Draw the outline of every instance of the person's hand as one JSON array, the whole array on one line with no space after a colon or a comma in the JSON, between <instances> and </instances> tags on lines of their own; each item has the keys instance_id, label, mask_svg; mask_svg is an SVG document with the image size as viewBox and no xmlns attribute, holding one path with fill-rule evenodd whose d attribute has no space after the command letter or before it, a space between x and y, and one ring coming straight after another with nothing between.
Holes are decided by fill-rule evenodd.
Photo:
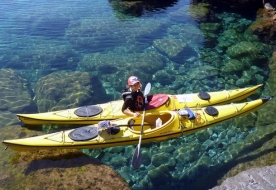
<instances>
[{"instance_id":1,"label":"person's hand","mask_svg":"<svg viewBox=\"0 0 276 190\"><path fill-rule=\"evenodd\" d=\"M139 112L135 112L134 115L134 117L140 117L140 113Z\"/></svg>"}]
</instances>

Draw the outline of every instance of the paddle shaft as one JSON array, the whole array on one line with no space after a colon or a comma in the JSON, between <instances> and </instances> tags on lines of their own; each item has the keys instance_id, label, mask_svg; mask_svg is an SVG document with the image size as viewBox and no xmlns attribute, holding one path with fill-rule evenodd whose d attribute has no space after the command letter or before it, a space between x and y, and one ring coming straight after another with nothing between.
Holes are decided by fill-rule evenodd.
<instances>
[{"instance_id":1,"label":"paddle shaft","mask_svg":"<svg viewBox=\"0 0 276 190\"><path fill-rule=\"evenodd\" d=\"M145 89L145 94L144 92L145 99L145 103L143 112L141 128L139 140L139 142L135 150L135 152L132 159L132 164L133 168L139 168L142 163L142 156L140 148L141 146L143 130L144 122L145 113L146 107L147 102L148 104L147 97L147 96L151 88L151 84L149 83L148 83Z\"/></svg>"},{"instance_id":2,"label":"paddle shaft","mask_svg":"<svg viewBox=\"0 0 276 190\"><path fill-rule=\"evenodd\" d=\"M138 169L142 163L142 159L141 148L140 150L141 146L142 137L144 122L145 110L144 108L143 115L141 129L140 133L139 142L135 150L132 160L132 164L133 168Z\"/></svg>"},{"instance_id":3,"label":"paddle shaft","mask_svg":"<svg viewBox=\"0 0 276 190\"><path fill-rule=\"evenodd\" d=\"M140 134L139 141L138 146L139 144L139 149L140 149L142 138L144 123L145 113L147 102L148 104L147 98L147 94L145 94L145 103L142 117L142 121Z\"/></svg>"},{"instance_id":4,"label":"paddle shaft","mask_svg":"<svg viewBox=\"0 0 276 190\"><path fill-rule=\"evenodd\" d=\"M142 118L141 131L140 132L139 143L137 144L141 145L143 131L144 123L145 112L145 108L144 107ZM140 150L140 145L139 148ZM138 151L139 151L139 150L138 149Z\"/></svg>"}]
</instances>

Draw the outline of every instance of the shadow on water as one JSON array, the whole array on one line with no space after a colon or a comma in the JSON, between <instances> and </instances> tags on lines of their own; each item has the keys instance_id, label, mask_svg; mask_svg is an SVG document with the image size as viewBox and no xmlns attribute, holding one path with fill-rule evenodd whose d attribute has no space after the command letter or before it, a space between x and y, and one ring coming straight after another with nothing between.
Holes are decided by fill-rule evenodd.
<instances>
[{"instance_id":1,"label":"shadow on water","mask_svg":"<svg viewBox=\"0 0 276 190\"><path fill-rule=\"evenodd\" d=\"M22 123L21 127L23 127L33 131L45 131L47 129L55 129L60 131L61 130L67 130L76 128L85 126L87 125L79 125L75 124L77 125L63 124L50 124L34 125L26 124Z\"/></svg>"},{"instance_id":2,"label":"shadow on water","mask_svg":"<svg viewBox=\"0 0 276 190\"><path fill-rule=\"evenodd\" d=\"M214 0L210 1L214 7L217 7L216 11L220 13L227 12L235 13L241 15L242 15L242 17L249 19L255 19L256 15L256 11L257 12L259 8L263 6L262 1L243 1L245 2L237 1L225 1L217 0ZM202 0L200 0L196 2L205 2Z\"/></svg>"},{"instance_id":3,"label":"shadow on water","mask_svg":"<svg viewBox=\"0 0 276 190\"><path fill-rule=\"evenodd\" d=\"M132 16L139 17L146 13L147 11L147 13L159 11L161 9L166 9L167 7L171 7L179 1L177 0L157 0L151 1L153 0L134 1L130 1L114 0L109 0L110 5L111 5L115 12L117 11L118 12L127 15Z\"/></svg>"},{"instance_id":4,"label":"shadow on water","mask_svg":"<svg viewBox=\"0 0 276 190\"><path fill-rule=\"evenodd\" d=\"M47 157L47 159L43 158L39 160L37 160L31 161L25 171L25 175L31 174L30 173L41 169L54 168L69 168L80 167L91 164L94 165L102 165L102 164L99 160L89 157L80 154L74 153L67 153L67 154L60 156L62 155Z\"/></svg>"}]
</instances>

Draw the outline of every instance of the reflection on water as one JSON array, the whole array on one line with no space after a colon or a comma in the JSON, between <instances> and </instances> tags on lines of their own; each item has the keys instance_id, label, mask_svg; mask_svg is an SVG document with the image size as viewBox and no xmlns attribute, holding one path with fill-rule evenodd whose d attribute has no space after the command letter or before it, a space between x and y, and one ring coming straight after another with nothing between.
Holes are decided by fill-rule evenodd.
<instances>
[{"instance_id":1,"label":"reflection on water","mask_svg":"<svg viewBox=\"0 0 276 190\"><path fill-rule=\"evenodd\" d=\"M205 3L191 4L189 0L151 2L153 1L133 2L113 0L105 1L68 1L62 2L36 0L34 1L0 1L1 16L0 39L0 82L0 101L1 139L17 138L59 131L63 127L55 125L47 125L30 127L10 126L18 122L16 113L31 113L70 108L90 104L100 103L121 98L121 92L129 75L138 75L144 84L152 82L151 93L164 93L177 94L238 88L267 82L269 70L267 66L275 46L264 43L248 29L255 18L232 12L217 10L211 5ZM260 130L257 123L264 123L258 114L265 118L268 113L263 110L200 132L168 141L143 145L143 166L138 170L133 170L129 164L135 147L131 146L94 150L82 150L85 154L93 156L112 167L126 180L133 189L155 189L169 186L173 189L192 189L198 178L214 174L218 170L223 170L236 161L237 158L263 145L274 134L273 125ZM10 173L7 168L9 157L16 154L11 151L5 151L1 172L5 176ZM2 177L0 183L8 186L8 178ZM259 92L250 98L258 98L263 92ZM33 170L29 169L26 175L31 174ZM20 181L22 175L15 178ZM40 165L36 161L30 163ZM21 172L20 168L12 168ZM18 160L16 156L12 160Z\"/></svg>"}]
</instances>

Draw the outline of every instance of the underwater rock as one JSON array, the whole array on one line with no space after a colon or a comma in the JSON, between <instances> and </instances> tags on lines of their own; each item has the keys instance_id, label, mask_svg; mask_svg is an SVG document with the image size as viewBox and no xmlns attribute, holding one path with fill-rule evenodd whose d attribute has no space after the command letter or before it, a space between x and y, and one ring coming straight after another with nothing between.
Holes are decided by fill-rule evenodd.
<instances>
[{"instance_id":1,"label":"underwater rock","mask_svg":"<svg viewBox=\"0 0 276 190\"><path fill-rule=\"evenodd\" d=\"M250 28L254 34L260 35L265 36L263 35L268 35L270 31L270 30L273 26L273 23L271 22L271 18L261 18L263 19L259 19L250 26Z\"/></svg>"},{"instance_id":2,"label":"underwater rock","mask_svg":"<svg viewBox=\"0 0 276 190\"><path fill-rule=\"evenodd\" d=\"M16 124L20 121L19 120L15 113L14 113L10 111L5 111L1 110L0 119L1 123L0 124L0 128L2 127L11 125Z\"/></svg>"},{"instance_id":3,"label":"underwater rock","mask_svg":"<svg viewBox=\"0 0 276 190\"><path fill-rule=\"evenodd\" d=\"M117 146L115 147L111 147L108 149L108 153L119 153L123 152L123 151L125 147L121 146Z\"/></svg>"},{"instance_id":4,"label":"underwater rock","mask_svg":"<svg viewBox=\"0 0 276 190\"><path fill-rule=\"evenodd\" d=\"M142 149L143 163L141 163L145 166L149 166L151 164L151 160L152 158L150 153L148 153L150 152L145 149ZM133 152L131 155L132 155L135 153Z\"/></svg>"},{"instance_id":5,"label":"underwater rock","mask_svg":"<svg viewBox=\"0 0 276 190\"><path fill-rule=\"evenodd\" d=\"M160 149L165 152L168 153L172 153L173 152L175 148L170 142L171 141L164 141L160 142Z\"/></svg>"},{"instance_id":6,"label":"underwater rock","mask_svg":"<svg viewBox=\"0 0 276 190\"><path fill-rule=\"evenodd\" d=\"M123 147L124 153L125 156L134 154L135 148L136 147L130 146L125 146Z\"/></svg>"},{"instance_id":7,"label":"underwater rock","mask_svg":"<svg viewBox=\"0 0 276 190\"><path fill-rule=\"evenodd\" d=\"M217 153L214 149L210 149L208 152L209 157L211 157L211 158L215 156Z\"/></svg>"},{"instance_id":8,"label":"underwater rock","mask_svg":"<svg viewBox=\"0 0 276 190\"><path fill-rule=\"evenodd\" d=\"M178 39L185 43L191 47L197 47L198 45L198 49L200 47L199 44L203 44L205 41L205 37L201 30L197 27L191 24L179 24L177 25L173 25L167 29L167 31L168 35L173 36L177 39ZM188 59L189 59L194 53L196 57L198 55L191 50L192 49L187 48L186 52L188 50L190 51Z\"/></svg>"},{"instance_id":9,"label":"underwater rock","mask_svg":"<svg viewBox=\"0 0 276 190\"><path fill-rule=\"evenodd\" d=\"M183 42L177 39L169 38L163 38L165 39L160 39L154 40L153 45L157 50L171 58L174 59L181 55L184 52L186 47L187 47L186 43Z\"/></svg>"},{"instance_id":10,"label":"underwater rock","mask_svg":"<svg viewBox=\"0 0 276 190\"><path fill-rule=\"evenodd\" d=\"M96 158L97 158L103 155L104 153L105 152L101 149L82 149L81 151L85 154L91 157Z\"/></svg>"},{"instance_id":11,"label":"underwater rock","mask_svg":"<svg viewBox=\"0 0 276 190\"><path fill-rule=\"evenodd\" d=\"M275 25L275 11L271 11L264 8L263 9L259 9L257 13L257 17L256 21L252 24L251 23L250 30L255 34L259 36L262 41L273 44L275 44L276 40Z\"/></svg>"},{"instance_id":12,"label":"underwater rock","mask_svg":"<svg viewBox=\"0 0 276 190\"><path fill-rule=\"evenodd\" d=\"M150 180L150 179L144 177L141 179L137 180L133 186L132 185L132 189L154 189L154 187L151 181Z\"/></svg>"},{"instance_id":13,"label":"underwater rock","mask_svg":"<svg viewBox=\"0 0 276 190\"><path fill-rule=\"evenodd\" d=\"M179 181L180 180L194 179L195 176L201 176L210 171L210 169L212 162L211 158L205 155L203 155L184 173L179 177Z\"/></svg>"},{"instance_id":14,"label":"underwater rock","mask_svg":"<svg viewBox=\"0 0 276 190\"><path fill-rule=\"evenodd\" d=\"M94 76L94 78L87 72L68 72L62 71L53 73L41 78L37 83L35 91L36 97L35 99L37 103L39 112L51 111L58 110L66 109L76 107L87 104L94 104L97 102L101 102L101 99L104 98L104 94L101 89L94 90L94 86L95 88L99 82Z\"/></svg>"},{"instance_id":15,"label":"underwater rock","mask_svg":"<svg viewBox=\"0 0 276 190\"><path fill-rule=\"evenodd\" d=\"M29 88L27 80L23 78L20 74L12 70L6 69L2 69L4 70L0 70L0 94L1 98L0 101L0 108L1 112L8 112L17 113L29 111L36 111L37 109L32 98L31 93L31 89Z\"/></svg>"},{"instance_id":16,"label":"underwater rock","mask_svg":"<svg viewBox=\"0 0 276 190\"><path fill-rule=\"evenodd\" d=\"M97 71L101 74L115 74L126 70L130 70L132 69L137 70L141 69L143 71L153 73L159 70L164 66L165 62L165 57L160 54L156 52L149 52L147 53L129 53L128 56L109 53L110 54L103 54L99 53L91 54L86 54L82 59L79 64L79 67L86 70ZM112 84L109 80L104 82L109 82ZM139 62L139 64L136 63Z\"/></svg>"},{"instance_id":17,"label":"underwater rock","mask_svg":"<svg viewBox=\"0 0 276 190\"><path fill-rule=\"evenodd\" d=\"M243 132L247 132L248 131L252 128L256 126L256 122L258 117L257 117L258 115L257 114L253 112L254 113L247 114L240 118L237 118L233 119L233 125L238 127L236 128ZM233 129L233 135L231 136L234 136L234 131Z\"/></svg>"},{"instance_id":18,"label":"underwater rock","mask_svg":"<svg viewBox=\"0 0 276 190\"><path fill-rule=\"evenodd\" d=\"M223 64L225 65L221 67L221 71L227 73L236 73L238 71L242 72L245 66L244 63L243 63L236 59L229 59Z\"/></svg>"},{"instance_id":19,"label":"underwater rock","mask_svg":"<svg viewBox=\"0 0 276 190\"><path fill-rule=\"evenodd\" d=\"M189 72L189 76L190 80L200 80L205 81L202 79L205 79L211 77L218 76L219 70L215 67L207 65L204 65L196 69L194 69Z\"/></svg>"},{"instance_id":20,"label":"underwater rock","mask_svg":"<svg viewBox=\"0 0 276 190\"><path fill-rule=\"evenodd\" d=\"M146 178L149 178L153 185L159 187L161 187L159 186L167 183L167 182L171 180L171 175L167 166L164 165L160 165L160 166L150 170L146 176Z\"/></svg>"},{"instance_id":21,"label":"underwater rock","mask_svg":"<svg viewBox=\"0 0 276 190\"><path fill-rule=\"evenodd\" d=\"M132 179L131 175L132 171L130 167L123 166L121 169L117 170L120 175L128 182L126 183L130 183L132 180Z\"/></svg>"},{"instance_id":22,"label":"underwater rock","mask_svg":"<svg viewBox=\"0 0 276 190\"><path fill-rule=\"evenodd\" d=\"M242 156L247 153L252 153L252 150L254 150L257 148L262 146L264 142L265 142L270 138L272 138L268 136L272 136L274 135L276 130L274 126L273 128L273 125L266 125L266 127L264 127L257 125L255 128L255 130L248 134L246 138L242 141L232 144L231 144L227 147L226 151L223 152L222 155L224 154L226 163L231 160L236 158L238 156Z\"/></svg>"},{"instance_id":23,"label":"underwater rock","mask_svg":"<svg viewBox=\"0 0 276 190\"><path fill-rule=\"evenodd\" d=\"M245 41L245 39L242 34L241 34L237 31L234 29L227 29L223 31L222 36L221 35L218 39L219 42L218 47L223 48L221 49L225 49L236 44L237 44L237 42Z\"/></svg>"},{"instance_id":24,"label":"underwater rock","mask_svg":"<svg viewBox=\"0 0 276 190\"><path fill-rule=\"evenodd\" d=\"M217 23L201 23L200 25L200 29L201 29L205 37L205 44L204 42L205 47L209 47L210 48L215 47L215 46L217 43L218 36L217 35L219 31L221 28L221 24Z\"/></svg>"},{"instance_id":25,"label":"underwater rock","mask_svg":"<svg viewBox=\"0 0 276 190\"><path fill-rule=\"evenodd\" d=\"M236 143L237 142L237 138L235 137L231 137L230 143L233 144L231 143Z\"/></svg>"},{"instance_id":26,"label":"underwater rock","mask_svg":"<svg viewBox=\"0 0 276 190\"><path fill-rule=\"evenodd\" d=\"M143 1L125 1L115 0L111 0L111 6L112 6L114 10L119 11L121 13L134 16L138 16L142 15L143 11Z\"/></svg>"},{"instance_id":27,"label":"underwater rock","mask_svg":"<svg viewBox=\"0 0 276 190\"><path fill-rule=\"evenodd\" d=\"M254 44L250 42L242 41L244 42L240 42L230 47L226 50L226 52L231 58L240 60L242 62L245 64L250 65L259 65L263 63L267 62L267 57L257 48L256 48Z\"/></svg>"},{"instance_id":28,"label":"underwater rock","mask_svg":"<svg viewBox=\"0 0 276 190\"><path fill-rule=\"evenodd\" d=\"M75 70L79 61L79 57L76 51L72 49L71 44L61 45L54 41L45 40L41 39L31 39L30 41L26 42L22 42L17 45L20 46L25 46L25 43L30 43L23 51L16 52L16 54L11 53L10 55L5 55L2 61L5 62L3 66L7 68L18 69L22 70L22 74L24 74L25 78L29 78L35 81L42 76L44 76L56 70L61 69Z\"/></svg>"},{"instance_id":29,"label":"underwater rock","mask_svg":"<svg viewBox=\"0 0 276 190\"><path fill-rule=\"evenodd\" d=\"M203 49L199 52L200 60L205 61L203 62L208 62L208 66L214 66L218 68L222 66L223 65L222 58L223 60L222 56L217 52L219 51L215 51L211 48L205 48ZM202 64L198 66L204 65L205 64Z\"/></svg>"},{"instance_id":30,"label":"underwater rock","mask_svg":"<svg viewBox=\"0 0 276 190\"><path fill-rule=\"evenodd\" d=\"M160 83L163 85L167 85L171 84L172 83L170 82L175 80L175 76L172 75L168 73L167 72L164 68L163 70L160 70L155 73L152 78L152 80Z\"/></svg>"},{"instance_id":31,"label":"underwater rock","mask_svg":"<svg viewBox=\"0 0 276 190\"><path fill-rule=\"evenodd\" d=\"M119 168L125 166L127 162L127 158L125 156L118 154L114 154L116 155L113 155L110 161L110 165L111 165L116 168Z\"/></svg>"},{"instance_id":32,"label":"underwater rock","mask_svg":"<svg viewBox=\"0 0 276 190\"><path fill-rule=\"evenodd\" d=\"M164 33L163 28L168 22L168 19L158 19L152 18L144 19L140 19L135 22L130 23L128 22L122 22L117 19L107 19L103 22L99 22L92 18L85 18L87 19L82 19L71 21L66 31L66 36L70 43L77 49L86 49L90 52L98 52L103 51L108 48L112 48L119 45L137 43L137 41L142 40L148 37L156 36L160 36ZM103 43L107 41L109 43Z\"/></svg>"},{"instance_id":33,"label":"underwater rock","mask_svg":"<svg viewBox=\"0 0 276 190\"><path fill-rule=\"evenodd\" d=\"M201 149L201 145L199 144L195 144L183 143L180 148L179 148L174 152L174 156L176 160L176 161L181 162L181 163L186 164L190 162L192 162L198 159L200 155L199 153Z\"/></svg>"},{"instance_id":34,"label":"underwater rock","mask_svg":"<svg viewBox=\"0 0 276 190\"><path fill-rule=\"evenodd\" d=\"M199 3L197 4L191 4L189 9L188 12L189 14L195 21L200 22L206 21L210 13L209 7L211 6L210 4L206 3Z\"/></svg>"},{"instance_id":35,"label":"underwater rock","mask_svg":"<svg viewBox=\"0 0 276 190\"><path fill-rule=\"evenodd\" d=\"M247 41L251 41L249 42L255 43L253 42L261 43L259 37L255 34L248 28L249 29L246 29L243 35L246 40ZM262 43L262 44L266 46L266 44ZM259 47L261 46L257 46L257 48Z\"/></svg>"},{"instance_id":36,"label":"underwater rock","mask_svg":"<svg viewBox=\"0 0 276 190\"><path fill-rule=\"evenodd\" d=\"M236 135L236 131L232 129L228 130L227 133L228 139L230 139L230 138L235 136Z\"/></svg>"},{"instance_id":37,"label":"underwater rock","mask_svg":"<svg viewBox=\"0 0 276 190\"><path fill-rule=\"evenodd\" d=\"M247 19L245 18L239 14L235 13L225 13L224 16L225 16L223 19L225 30L224 36L230 35L234 35L232 36L228 36L232 42L236 38L237 40L244 41L245 37L244 33L252 23L252 21L251 19ZM252 42L251 40L250 42Z\"/></svg>"},{"instance_id":38,"label":"underwater rock","mask_svg":"<svg viewBox=\"0 0 276 190\"><path fill-rule=\"evenodd\" d=\"M275 100L276 92L276 52L273 52L272 57L269 63L270 72L269 75L268 79L266 82L265 88L263 92L262 93L262 97L269 96L274 96L273 100L268 104L267 104L263 110L261 107L261 109L257 111L259 116L257 122L260 126L265 125L276 123L276 119L275 115L276 111L276 98Z\"/></svg>"},{"instance_id":39,"label":"underwater rock","mask_svg":"<svg viewBox=\"0 0 276 190\"><path fill-rule=\"evenodd\" d=\"M205 32L210 32L214 33L219 32L219 31L221 28L222 27L220 23L200 23L200 29Z\"/></svg>"},{"instance_id":40,"label":"underwater rock","mask_svg":"<svg viewBox=\"0 0 276 190\"><path fill-rule=\"evenodd\" d=\"M241 77L241 78L236 81L235 85L239 87L243 87L244 86L249 85L249 84L251 80L251 79L244 76Z\"/></svg>"},{"instance_id":41,"label":"underwater rock","mask_svg":"<svg viewBox=\"0 0 276 190\"><path fill-rule=\"evenodd\" d=\"M264 70L259 68L259 67L253 65L253 66L250 67L249 70L243 70L242 75L239 79L237 79L235 84L240 87L255 83L258 84L259 84L263 83L266 75L267 75L267 71Z\"/></svg>"},{"instance_id":42,"label":"underwater rock","mask_svg":"<svg viewBox=\"0 0 276 190\"><path fill-rule=\"evenodd\" d=\"M204 142L203 142L202 146L202 150L206 151L212 148L214 148L214 141L213 141L209 139L208 139Z\"/></svg>"},{"instance_id":43,"label":"underwater rock","mask_svg":"<svg viewBox=\"0 0 276 190\"><path fill-rule=\"evenodd\" d=\"M168 153L157 153L159 154L154 154L152 157L152 165L156 167L158 167L162 165L163 164L164 164L168 163L171 157L172 156Z\"/></svg>"},{"instance_id":44,"label":"underwater rock","mask_svg":"<svg viewBox=\"0 0 276 190\"><path fill-rule=\"evenodd\" d=\"M227 131L225 130L224 130L220 132L218 136L218 139L221 140L225 139L227 135Z\"/></svg>"},{"instance_id":45,"label":"underwater rock","mask_svg":"<svg viewBox=\"0 0 276 190\"><path fill-rule=\"evenodd\" d=\"M210 135L209 134L206 130L201 130L195 133L196 138L201 142L205 142L208 138L209 140Z\"/></svg>"},{"instance_id":46,"label":"underwater rock","mask_svg":"<svg viewBox=\"0 0 276 190\"><path fill-rule=\"evenodd\" d=\"M164 56L157 52L146 52L144 53L128 53L127 56L123 54L109 53L106 54L102 53L98 53L88 54L84 55L82 59L79 63L79 69L94 72L96 72L100 80L110 84L119 94L119 98L121 98L121 92L123 88L122 84L126 83L128 77L132 75L136 75L143 80L142 83L147 82L152 80L152 76L149 74L153 74L158 71L163 69L167 60Z\"/></svg>"}]
</instances>

